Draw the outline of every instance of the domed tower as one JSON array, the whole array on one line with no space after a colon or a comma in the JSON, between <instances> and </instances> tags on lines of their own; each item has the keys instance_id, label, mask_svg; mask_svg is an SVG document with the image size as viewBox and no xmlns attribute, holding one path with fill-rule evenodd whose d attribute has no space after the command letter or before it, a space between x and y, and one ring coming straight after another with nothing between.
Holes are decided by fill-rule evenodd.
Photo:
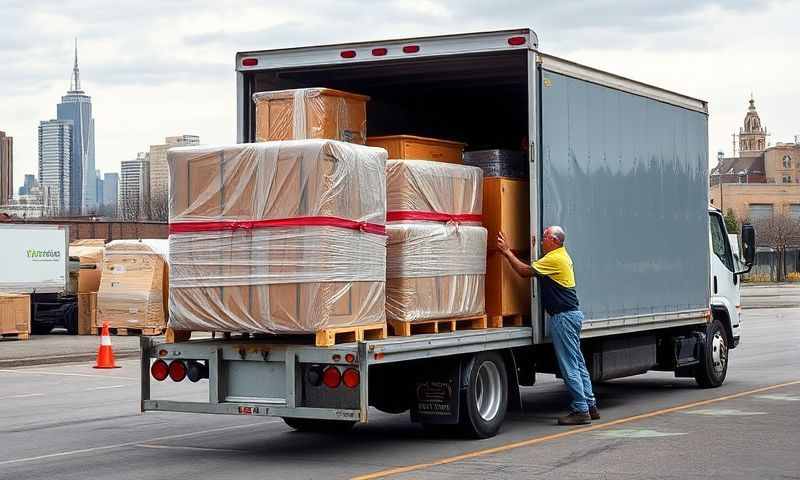
<instances>
[{"instance_id":1,"label":"domed tower","mask_svg":"<svg viewBox=\"0 0 800 480\"><path fill-rule=\"evenodd\" d=\"M754 103L754 99L751 93L748 110L745 117L743 127L740 127L739 138L739 157L749 157L760 156L766 148L766 138L768 134L766 130L762 125Z\"/></svg>"}]
</instances>

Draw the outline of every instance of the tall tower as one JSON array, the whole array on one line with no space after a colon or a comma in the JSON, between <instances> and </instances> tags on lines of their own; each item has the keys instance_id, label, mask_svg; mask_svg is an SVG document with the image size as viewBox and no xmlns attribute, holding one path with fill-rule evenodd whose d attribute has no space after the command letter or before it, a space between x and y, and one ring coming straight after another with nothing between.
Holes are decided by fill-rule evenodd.
<instances>
[{"instance_id":1,"label":"tall tower","mask_svg":"<svg viewBox=\"0 0 800 480\"><path fill-rule=\"evenodd\" d=\"M751 93L748 110L745 117L743 127L740 127L739 138L739 145L740 157L756 157L761 155L766 148L766 138L768 135L766 128L761 126L761 122L754 103L754 99Z\"/></svg>"},{"instance_id":2,"label":"tall tower","mask_svg":"<svg viewBox=\"0 0 800 480\"><path fill-rule=\"evenodd\" d=\"M41 121L38 130L38 143L39 147L38 168L39 183L42 191L46 215L62 216L69 213L70 205L72 204L70 196L72 191L71 179L73 126L71 121L57 120Z\"/></svg>"},{"instance_id":3,"label":"tall tower","mask_svg":"<svg viewBox=\"0 0 800 480\"><path fill-rule=\"evenodd\" d=\"M81 89L76 38L75 42L74 63L69 90L57 106L57 120L72 121L72 137L71 146L72 150L70 175L69 213L73 215L83 215L91 213L96 210L96 196L94 128L94 121L92 114L91 98Z\"/></svg>"},{"instance_id":4,"label":"tall tower","mask_svg":"<svg viewBox=\"0 0 800 480\"><path fill-rule=\"evenodd\" d=\"M10 203L13 193L13 138L0 131L0 204L5 204Z\"/></svg>"}]
</instances>

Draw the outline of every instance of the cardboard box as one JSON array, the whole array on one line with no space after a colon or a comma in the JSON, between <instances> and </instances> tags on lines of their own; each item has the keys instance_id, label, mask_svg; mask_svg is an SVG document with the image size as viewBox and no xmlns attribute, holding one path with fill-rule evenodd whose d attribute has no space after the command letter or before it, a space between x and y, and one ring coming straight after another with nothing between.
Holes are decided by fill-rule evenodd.
<instances>
[{"instance_id":1,"label":"cardboard box","mask_svg":"<svg viewBox=\"0 0 800 480\"><path fill-rule=\"evenodd\" d=\"M366 144L370 146L380 147L387 150L390 159L425 160L441 162L461 164L464 149L467 144L454 141L406 135L395 135L391 136L368 137Z\"/></svg>"},{"instance_id":2,"label":"cardboard box","mask_svg":"<svg viewBox=\"0 0 800 480\"><path fill-rule=\"evenodd\" d=\"M364 145L366 137L366 103L369 97L348 92L325 88L307 88L302 89L260 92L253 95L256 111L256 141L300 140L305 139L329 139Z\"/></svg>"},{"instance_id":3,"label":"cardboard box","mask_svg":"<svg viewBox=\"0 0 800 480\"><path fill-rule=\"evenodd\" d=\"M30 296L26 294L18 294L0 293L0 335L15 335L20 339L28 339L31 330L30 326L31 314Z\"/></svg>"},{"instance_id":4,"label":"cardboard box","mask_svg":"<svg viewBox=\"0 0 800 480\"><path fill-rule=\"evenodd\" d=\"M493 177L483 179L483 203L484 207L483 224L488 232L488 246L490 250L496 250L496 239L500 229L504 232L509 243L509 247L516 252L526 252L531 249L529 224L530 226L529 209L530 202L529 193L529 181Z\"/></svg>"},{"instance_id":5,"label":"cardboard box","mask_svg":"<svg viewBox=\"0 0 800 480\"><path fill-rule=\"evenodd\" d=\"M481 214L483 198L482 193L482 172L480 168L426 161L389 160L386 167L387 185L387 211L392 212L398 211L431 212L450 214Z\"/></svg>"},{"instance_id":6,"label":"cardboard box","mask_svg":"<svg viewBox=\"0 0 800 480\"><path fill-rule=\"evenodd\" d=\"M97 319L97 292L91 292L87 293L78 293L78 335L91 335L96 334Z\"/></svg>"},{"instance_id":7,"label":"cardboard box","mask_svg":"<svg viewBox=\"0 0 800 480\"><path fill-rule=\"evenodd\" d=\"M111 328L152 329L165 329L167 316L166 305L167 299L166 290L168 274L165 260L161 253L145 242L132 240L117 240L107 244L104 259L104 265L100 288L97 294L97 310L95 326L101 326L106 320Z\"/></svg>"},{"instance_id":8,"label":"cardboard box","mask_svg":"<svg viewBox=\"0 0 800 480\"><path fill-rule=\"evenodd\" d=\"M101 239L91 239L89 240L80 240L70 243L69 250L69 255L79 257L81 265L78 275L78 293L98 292L102 273L103 263L103 254L105 246L105 241Z\"/></svg>"},{"instance_id":9,"label":"cardboard box","mask_svg":"<svg viewBox=\"0 0 800 480\"><path fill-rule=\"evenodd\" d=\"M172 275L170 306L170 327L177 330L202 330L263 333L311 333L326 328L373 324L385 321L385 237L333 226L250 227L252 221L284 221L306 217L347 219L374 224L385 223L385 152L379 149L326 140L308 140L209 147L188 147L169 150L168 159L173 186L170 207L170 222L176 224L209 221L247 223L248 227L218 231L178 233L170 236Z\"/></svg>"},{"instance_id":10,"label":"cardboard box","mask_svg":"<svg viewBox=\"0 0 800 480\"><path fill-rule=\"evenodd\" d=\"M531 299L530 280L519 276L513 269L510 264L499 251L489 251L487 255L486 284L486 313L490 316L522 315L526 316L530 315Z\"/></svg>"}]
</instances>

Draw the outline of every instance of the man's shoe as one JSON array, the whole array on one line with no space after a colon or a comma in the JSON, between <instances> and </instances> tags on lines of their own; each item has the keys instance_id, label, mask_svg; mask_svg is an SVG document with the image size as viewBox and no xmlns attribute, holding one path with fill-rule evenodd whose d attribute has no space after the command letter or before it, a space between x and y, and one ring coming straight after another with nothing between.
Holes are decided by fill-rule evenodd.
<instances>
[{"instance_id":1,"label":"man's shoe","mask_svg":"<svg viewBox=\"0 0 800 480\"><path fill-rule=\"evenodd\" d=\"M599 420L601 417L598 410L596 406L593 406L589 407L589 413L591 420Z\"/></svg>"},{"instance_id":2,"label":"man's shoe","mask_svg":"<svg viewBox=\"0 0 800 480\"><path fill-rule=\"evenodd\" d=\"M591 418L589 412L571 412L570 414L558 418L558 425L584 425L591 424Z\"/></svg>"}]
</instances>

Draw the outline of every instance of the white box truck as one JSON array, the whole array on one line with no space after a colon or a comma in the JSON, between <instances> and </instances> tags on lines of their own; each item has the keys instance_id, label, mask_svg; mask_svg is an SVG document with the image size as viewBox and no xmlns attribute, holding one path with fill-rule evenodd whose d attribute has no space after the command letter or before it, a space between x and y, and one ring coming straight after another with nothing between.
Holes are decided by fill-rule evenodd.
<instances>
[{"instance_id":1,"label":"white box truck","mask_svg":"<svg viewBox=\"0 0 800 480\"><path fill-rule=\"evenodd\" d=\"M69 226L18 223L0 224L0 244L2 248L5 264L0 271L0 292L15 293L27 293L31 295L31 328L33 333L47 333L55 327L62 327L72 334L77 332L76 275L79 265L79 259L69 257Z\"/></svg>"},{"instance_id":2,"label":"white box truck","mask_svg":"<svg viewBox=\"0 0 800 480\"><path fill-rule=\"evenodd\" d=\"M489 32L237 53L238 141L255 142L253 92L304 87L329 87L368 95L368 133L375 136L402 133L464 141L472 148L518 148L522 139L528 151L530 178L530 229L540 238L543 227L557 223L565 228L576 272L581 307L585 314L583 351L594 381L659 370L696 378L701 387L719 386L726 377L729 351L740 341L739 276L721 213L708 207L707 102L564 60L542 52L532 29ZM530 326L400 337L321 347L278 339L210 339L168 344L142 338L141 410L280 416L292 427L305 430L345 429L368 420L370 406L392 414L410 411L411 420L430 426L458 429L472 436L487 437L497 433L508 409L521 407L519 385L534 385L537 373L558 373L538 293L534 287ZM162 379L167 365L178 381L187 369L189 381L208 378L208 399L195 402L150 398L151 373ZM748 225L742 231L743 259L750 265L754 251L754 230ZM351 382L330 385L320 379L328 372L331 377L349 376Z\"/></svg>"}]
</instances>

